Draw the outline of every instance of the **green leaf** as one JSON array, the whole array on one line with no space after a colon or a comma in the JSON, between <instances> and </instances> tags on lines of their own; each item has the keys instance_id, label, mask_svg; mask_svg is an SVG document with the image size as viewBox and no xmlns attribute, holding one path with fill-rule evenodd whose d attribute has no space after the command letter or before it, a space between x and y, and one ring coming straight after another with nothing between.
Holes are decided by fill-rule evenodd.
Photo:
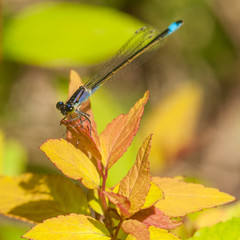
<instances>
[{"instance_id":1,"label":"green leaf","mask_svg":"<svg viewBox=\"0 0 240 240\"><path fill-rule=\"evenodd\" d=\"M39 3L25 9L4 26L3 41L3 55L14 60L30 64L50 66L70 66L82 64L90 64L102 61L112 56L127 39L136 30L141 26L140 22L128 15L113 9L105 7L96 6L73 3Z\"/></svg>"},{"instance_id":2,"label":"green leaf","mask_svg":"<svg viewBox=\"0 0 240 240\"><path fill-rule=\"evenodd\" d=\"M228 221L219 223L211 227L207 227L203 228L196 232L192 238L188 239L189 240L226 240L239 240L240 238L240 218L234 218Z\"/></svg>"}]
</instances>

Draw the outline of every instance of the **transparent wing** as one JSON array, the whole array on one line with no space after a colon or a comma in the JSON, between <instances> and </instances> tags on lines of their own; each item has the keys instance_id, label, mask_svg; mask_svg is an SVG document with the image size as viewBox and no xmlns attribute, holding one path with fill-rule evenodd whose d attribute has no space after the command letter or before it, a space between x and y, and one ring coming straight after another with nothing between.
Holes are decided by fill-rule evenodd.
<instances>
[{"instance_id":1,"label":"transparent wing","mask_svg":"<svg viewBox=\"0 0 240 240\"><path fill-rule=\"evenodd\" d=\"M138 65L138 60L143 60L144 55L148 54L150 52L158 46L162 39L161 34L158 30L148 26L146 26L135 32L135 33L118 51L103 67L99 72L89 79L85 86L93 92L101 85L106 81L112 78L117 78L125 71L130 68L134 65Z\"/></svg>"}]
</instances>

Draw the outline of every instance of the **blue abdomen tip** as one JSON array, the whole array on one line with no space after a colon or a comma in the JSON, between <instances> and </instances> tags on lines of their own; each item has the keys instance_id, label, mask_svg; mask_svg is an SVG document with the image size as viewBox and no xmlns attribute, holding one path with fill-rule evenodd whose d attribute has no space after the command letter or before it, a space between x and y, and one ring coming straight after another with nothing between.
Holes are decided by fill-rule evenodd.
<instances>
[{"instance_id":1,"label":"blue abdomen tip","mask_svg":"<svg viewBox=\"0 0 240 240\"><path fill-rule=\"evenodd\" d=\"M173 23L168 27L169 31L169 35L170 34L177 30L183 23L183 22L184 21L180 20L178 21L177 21Z\"/></svg>"}]
</instances>

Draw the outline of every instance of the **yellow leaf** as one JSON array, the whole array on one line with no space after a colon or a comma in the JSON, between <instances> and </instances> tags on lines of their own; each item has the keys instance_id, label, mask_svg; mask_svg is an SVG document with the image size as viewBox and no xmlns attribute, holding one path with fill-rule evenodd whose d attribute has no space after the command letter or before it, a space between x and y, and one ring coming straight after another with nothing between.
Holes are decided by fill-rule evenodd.
<instances>
[{"instance_id":1,"label":"yellow leaf","mask_svg":"<svg viewBox=\"0 0 240 240\"><path fill-rule=\"evenodd\" d=\"M163 168L165 162L176 158L179 153L191 147L192 142L194 138L197 121L201 109L202 97L202 92L199 86L185 83L163 99L154 109L154 111L148 115L145 124L144 133L154 132L154 138L152 144L152 148L150 156L151 162L151 169L155 172L157 172Z\"/></svg>"},{"instance_id":2,"label":"yellow leaf","mask_svg":"<svg viewBox=\"0 0 240 240\"><path fill-rule=\"evenodd\" d=\"M157 228L153 226L150 226L148 230L149 230L150 234L150 240L179 240L179 238L173 234L168 232L167 230Z\"/></svg>"},{"instance_id":3,"label":"yellow leaf","mask_svg":"<svg viewBox=\"0 0 240 240\"><path fill-rule=\"evenodd\" d=\"M128 114L122 114L120 115L110 123L109 123L105 129L101 134L99 140L100 140L102 157L102 163L110 169L118 159L124 154L131 143L139 127L140 122L144 109L144 107L147 101L149 96L148 90L144 95L131 109Z\"/></svg>"},{"instance_id":4,"label":"yellow leaf","mask_svg":"<svg viewBox=\"0 0 240 240\"><path fill-rule=\"evenodd\" d=\"M100 178L95 166L89 158L83 153L79 150L75 148L72 144L68 142L63 139L51 139L41 145L40 149L45 152L45 153L49 158L56 166L59 169L67 176L77 180L81 180L82 184L88 188L93 189L97 188L100 184Z\"/></svg>"},{"instance_id":5,"label":"yellow leaf","mask_svg":"<svg viewBox=\"0 0 240 240\"><path fill-rule=\"evenodd\" d=\"M150 150L150 146L152 135L150 135L150 136L146 138L142 145L142 146L139 150L135 164L133 166L125 177L121 180L118 193L126 197L130 200L131 204L129 211L132 215L133 214L140 210L143 205L145 201L145 199L149 191L151 182L151 176L149 168L149 162L148 157Z\"/></svg>"},{"instance_id":6,"label":"yellow leaf","mask_svg":"<svg viewBox=\"0 0 240 240\"><path fill-rule=\"evenodd\" d=\"M149 191L145 200L145 202L141 209L145 209L150 207L154 205L158 200L159 202L159 200L164 198L162 190L155 184L152 182L151 181L151 186Z\"/></svg>"},{"instance_id":7,"label":"yellow leaf","mask_svg":"<svg viewBox=\"0 0 240 240\"><path fill-rule=\"evenodd\" d=\"M113 187L111 188L112 192L117 193L118 193L119 189L120 183L117 184Z\"/></svg>"},{"instance_id":8,"label":"yellow leaf","mask_svg":"<svg viewBox=\"0 0 240 240\"><path fill-rule=\"evenodd\" d=\"M126 239L127 240L136 240L136 237L132 236L134 235L128 234L128 235Z\"/></svg>"},{"instance_id":9,"label":"yellow leaf","mask_svg":"<svg viewBox=\"0 0 240 240\"><path fill-rule=\"evenodd\" d=\"M63 176L57 175L45 175L28 173L15 177L0 177L0 213L12 217L31 222L41 222L48 218L57 216L61 214L77 213L90 214L88 203L85 195L80 186L76 185L70 180Z\"/></svg>"},{"instance_id":10,"label":"yellow leaf","mask_svg":"<svg viewBox=\"0 0 240 240\"><path fill-rule=\"evenodd\" d=\"M153 182L159 186L162 190L165 198L157 202L155 206L167 215L176 217L177 216L183 216L189 213L202 210L202 209L207 208L213 207L227 203L236 200L233 196L219 191L219 190L212 188L205 187L199 184L187 183L175 178L164 178L154 177Z\"/></svg>"},{"instance_id":11,"label":"yellow leaf","mask_svg":"<svg viewBox=\"0 0 240 240\"><path fill-rule=\"evenodd\" d=\"M72 214L67 216L57 216L59 217L49 219L38 225L34 227L22 237L33 240L64 240L68 239L75 240L96 239L103 240L110 240L109 233L106 227L102 223L98 221L93 218L83 215Z\"/></svg>"}]
</instances>

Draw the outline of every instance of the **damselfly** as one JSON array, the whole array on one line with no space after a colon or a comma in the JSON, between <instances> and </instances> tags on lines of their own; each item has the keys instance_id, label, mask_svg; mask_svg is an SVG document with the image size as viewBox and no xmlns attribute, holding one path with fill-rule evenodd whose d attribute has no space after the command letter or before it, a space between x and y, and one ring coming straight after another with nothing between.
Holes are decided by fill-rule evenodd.
<instances>
[{"instance_id":1,"label":"damselfly","mask_svg":"<svg viewBox=\"0 0 240 240\"><path fill-rule=\"evenodd\" d=\"M159 47L162 40L177 30L177 29L184 23L180 20L171 24L167 29L162 32L147 26L143 27L135 32L135 33L119 50L103 67L100 71L87 81L84 85L79 87L73 94L66 103L62 102L57 102L56 107L65 117L70 114L77 113L78 117L74 119L79 119L81 126L84 121L88 121L90 125L90 133L91 131L91 123L88 114L80 110L81 104L87 100L103 83L112 78L117 77L121 74L123 70L133 62L147 54L157 47Z\"/></svg>"}]
</instances>

